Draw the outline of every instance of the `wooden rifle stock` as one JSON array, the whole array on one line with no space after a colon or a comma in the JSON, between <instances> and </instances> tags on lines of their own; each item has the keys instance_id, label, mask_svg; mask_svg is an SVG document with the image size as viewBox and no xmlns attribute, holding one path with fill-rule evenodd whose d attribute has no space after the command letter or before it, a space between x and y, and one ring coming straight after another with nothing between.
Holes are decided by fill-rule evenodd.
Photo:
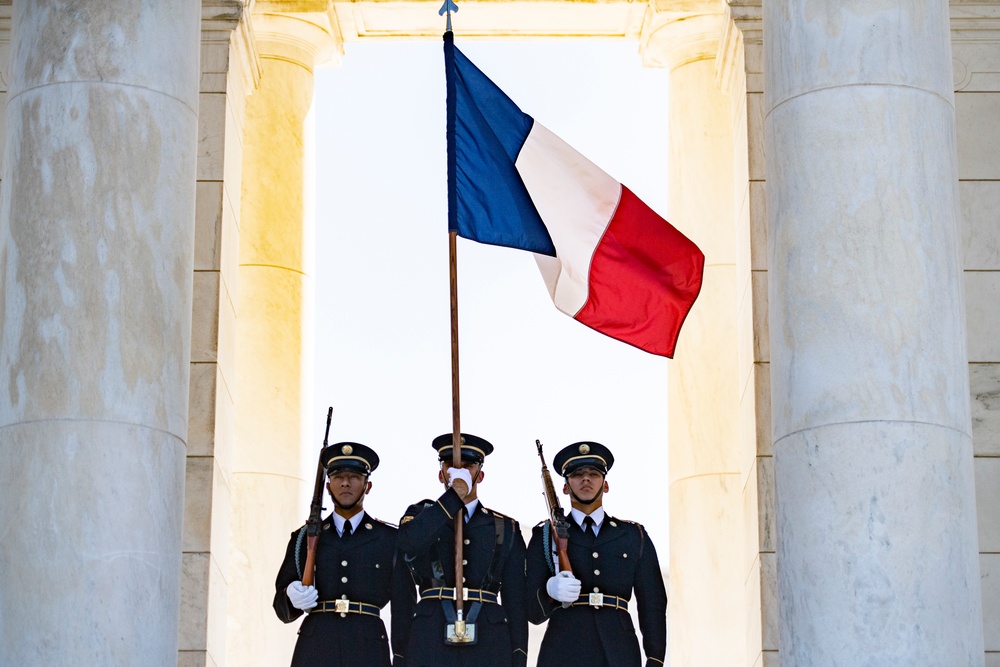
<instances>
[{"instance_id":1,"label":"wooden rifle stock","mask_svg":"<svg viewBox=\"0 0 1000 667\"><path fill-rule=\"evenodd\" d=\"M312 586L314 582L316 553L322 520L321 514L323 509L322 505L325 474L325 467L322 458L322 452L328 445L328 439L332 418L332 405L328 411L326 430L319 459L310 514L306 522L306 533L307 553L302 575L302 585L307 586Z\"/></svg>"},{"instance_id":2,"label":"wooden rifle stock","mask_svg":"<svg viewBox=\"0 0 1000 667\"><path fill-rule=\"evenodd\" d=\"M541 460L543 489L549 515L550 531L556 550L559 566L559 571L564 571L572 574L572 569L568 555L568 529L569 525L561 509L552 479L544 457L542 444L536 438L536 447Z\"/></svg>"}]
</instances>

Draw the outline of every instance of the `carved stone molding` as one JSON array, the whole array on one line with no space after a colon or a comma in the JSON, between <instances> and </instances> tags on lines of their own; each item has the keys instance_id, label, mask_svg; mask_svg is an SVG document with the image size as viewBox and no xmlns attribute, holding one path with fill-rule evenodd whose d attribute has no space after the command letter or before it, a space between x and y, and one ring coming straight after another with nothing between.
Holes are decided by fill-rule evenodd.
<instances>
[{"instance_id":1,"label":"carved stone molding","mask_svg":"<svg viewBox=\"0 0 1000 667\"><path fill-rule=\"evenodd\" d=\"M741 69L746 77L748 90L762 90L763 67L759 57L763 40L762 6L760 0L732 0L728 7L728 17L722 38L719 43L717 75L720 88L725 92L731 92Z\"/></svg>"},{"instance_id":2,"label":"carved stone molding","mask_svg":"<svg viewBox=\"0 0 1000 667\"><path fill-rule=\"evenodd\" d=\"M969 91L992 92L1000 90L1000 15L1000 2L969 2L952 0L950 7L954 91Z\"/></svg>"},{"instance_id":3,"label":"carved stone molding","mask_svg":"<svg viewBox=\"0 0 1000 667\"><path fill-rule=\"evenodd\" d=\"M724 13L694 14L675 12L659 12L651 7L647 11L640 37L640 52L644 66L674 69L693 62L715 58L726 23L726 17Z\"/></svg>"},{"instance_id":4,"label":"carved stone molding","mask_svg":"<svg viewBox=\"0 0 1000 667\"><path fill-rule=\"evenodd\" d=\"M258 50L263 57L282 59L302 66L310 70L323 65L338 65L343 52L343 44L335 12L330 5L328 10L320 12L273 13L269 12L253 13L252 19ZM259 2L255 9L262 8Z\"/></svg>"}]
</instances>

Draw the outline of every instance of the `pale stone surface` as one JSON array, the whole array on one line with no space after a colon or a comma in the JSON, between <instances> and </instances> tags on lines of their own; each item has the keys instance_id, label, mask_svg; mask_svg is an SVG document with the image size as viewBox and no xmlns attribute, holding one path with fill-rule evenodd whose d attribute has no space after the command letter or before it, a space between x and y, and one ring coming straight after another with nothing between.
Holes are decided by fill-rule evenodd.
<instances>
[{"instance_id":1,"label":"pale stone surface","mask_svg":"<svg viewBox=\"0 0 1000 667\"><path fill-rule=\"evenodd\" d=\"M782 660L797 664L980 664L982 659L981 604L978 569L961 265L947 2L919 7L885 2L829 7L789 1L764 4L767 39L766 113L770 336ZM919 155L900 148L921 145Z\"/></svg>"},{"instance_id":2,"label":"pale stone surface","mask_svg":"<svg viewBox=\"0 0 1000 667\"><path fill-rule=\"evenodd\" d=\"M1000 133L995 131L995 120L1000 112L1000 96L992 93L961 93L954 95L956 122L963 129L958 135L959 178L973 180L1000 179Z\"/></svg>"},{"instance_id":3,"label":"pale stone surface","mask_svg":"<svg viewBox=\"0 0 1000 667\"><path fill-rule=\"evenodd\" d=\"M732 167L731 101L715 87L714 60L691 61L682 48L669 52L681 64L671 69L671 122L670 187L670 220L701 247L707 258L701 294L688 317L678 343L678 355L670 365L670 529L671 533L669 637L685 639L670 642L670 659L673 667L737 664L745 660L746 608L732 601L744 597L746 569L738 535L743 524L742 477L739 471L738 425L740 384L736 346L737 292L735 270L736 252L731 221L734 214ZM688 45L695 56L706 51L697 33Z\"/></svg>"},{"instance_id":4,"label":"pale stone surface","mask_svg":"<svg viewBox=\"0 0 1000 667\"><path fill-rule=\"evenodd\" d=\"M191 313L199 3L101 2L75 2L72 11L59 2L18 3L13 17L0 221L0 319L4 326L0 342L0 443L0 503L12 525L1 530L0 655L1 664L175 664L177 648L184 448L187 424ZM38 597L39 567L50 590Z\"/></svg>"},{"instance_id":5,"label":"pale stone surface","mask_svg":"<svg viewBox=\"0 0 1000 667\"><path fill-rule=\"evenodd\" d=\"M304 448L308 432L303 411L312 404L309 394L312 352L307 335L310 322L313 258L310 190L312 174L308 151L310 129L306 122L312 99L314 66L337 53L340 45L310 16L296 18L265 15L253 16L262 66L260 85L247 102L243 143L243 181L240 216L239 293L236 299L236 417L238 449L233 453L233 505L228 602L229 613L226 662L231 665L288 663L295 638L295 624L283 627L269 610L274 593L273 580L283 556L289 533L303 522L306 508L300 500L309 492L305 477L314 473L317 450Z\"/></svg>"},{"instance_id":6,"label":"pale stone surface","mask_svg":"<svg viewBox=\"0 0 1000 667\"><path fill-rule=\"evenodd\" d=\"M967 271L993 271L1000 270L1000 181L964 181L959 183L963 247L964 267Z\"/></svg>"},{"instance_id":7,"label":"pale stone surface","mask_svg":"<svg viewBox=\"0 0 1000 667\"><path fill-rule=\"evenodd\" d=\"M1000 456L1000 364L993 363L987 364L973 363L969 365L972 408L972 420L974 451L977 456Z\"/></svg>"},{"instance_id":8,"label":"pale stone surface","mask_svg":"<svg viewBox=\"0 0 1000 667\"><path fill-rule=\"evenodd\" d=\"M986 457L977 457L974 462L975 471L977 507L982 508L978 515L978 530L980 551L984 553L993 553L1000 554L1000 515L996 510L1000 505L1000 458Z\"/></svg>"},{"instance_id":9,"label":"pale stone surface","mask_svg":"<svg viewBox=\"0 0 1000 667\"><path fill-rule=\"evenodd\" d=\"M744 663L744 607L733 603L736 596L743 594L744 586L740 534L743 522L741 502L740 474L716 474L686 478L673 482L670 487L671 520L670 525L670 633L672 637L684 636L684 641L670 643L670 665L739 664ZM696 533L689 523L696 517L700 522L700 531Z\"/></svg>"},{"instance_id":10,"label":"pale stone surface","mask_svg":"<svg viewBox=\"0 0 1000 667\"><path fill-rule=\"evenodd\" d=\"M92 420L48 420L0 427L0 491L4 510L0 514L0 620L0 665L174 665L176 658L179 594L183 443L168 433L143 426Z\"/></svg>"},{"instance_id":11,"label":"pale stone surface","mask_svg":"<svg viewBox=\"0 0 1000 667\"><path fill-rule=\"evenodd\" d=\"M983 610L983 620L985 643L986 650L1000 652L1000 553L985 553L980 555L980 565L982 580Z\"/></svg>"},{"instance_id":12,"label":"pale stone surface","mask_svg":"<svg viewBox=\"0 0 1000 667\"><path fill-rule=\"evenodd\" d=\"M972 475L971 443L963 432L929 425L887 421L827 425L792 434L776 443L775 466L778 519L779 594L781 607L781 652L797 665L862 664L980 664L983 642L978 559L975 550L975 497L965 480Z\"/></svg>"},{"instance_id":13,"label":"pale stone surface","mask_svg":"<svg viewBox=\"0 0 1000 667\"><path fill-rule=\"evenodd\" d=\"M858 86L851 89L822 90L790 100L772 111L771 140L781 158L770 162L769 192L771 260L770 299L781 298L780 308L771 303L771 344L796 353L772 357L773 389L775 439L815 424L841 420L900 419L942 424L963 430L968 428L965 332L957 231L955 181L948 176L954 150L950 134L936 129L950 126L950 107L938 97L899 87ZM897 134L918 136L927 153L942 156L938 161L893 160L892 166L840 181L829 178L832 173L857 174L856 164L880 165L903 140ZM868 107L881 110L871 118L871 137L844 124Z\"/></svg>"},{"instance_id":14,"label":"pale stone surface","mask_svg":"<svg viewBox=\"0 0 1000 667\"><path fill-rule=\"evenodd\" d=\"M1000 335L997 335L997 307L1000 302L1000 272L994 271L965 272L964 281L965 303L967 316L968 358L969 362L995 362L1000 360Z\"/></svg>"},{"instance_id":15,"label":"pale stone surface","mask_svg":"<svg viewBox=\"0 0 1000 667\"><path fill-rule=\"evenodd\" d=\"M762 645L765 652L778 650L779 642L779 625L780 616L778 592L778 572L777 555L773 552L762 552L760 556L761 584L761 605L760 609L762 620Z\"/></svg>"}]
</instances>

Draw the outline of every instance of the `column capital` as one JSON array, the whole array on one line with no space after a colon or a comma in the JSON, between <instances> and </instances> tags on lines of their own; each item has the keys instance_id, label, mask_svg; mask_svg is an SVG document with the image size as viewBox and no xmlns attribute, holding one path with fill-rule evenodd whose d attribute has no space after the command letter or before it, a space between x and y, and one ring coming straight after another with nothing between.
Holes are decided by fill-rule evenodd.
<instances>
[{"instance_id":1,"label":"column capital","mask_svg":"<svg viewBox=\"0 0 1000 667\"><path fill-rule=\"evenodd\" d=\"M644 66L674 69L695 61L715 58L726 26L726 15L723 10L706 13L679 11L660 11L651 3L644 18L640 36L640 52ZM711 3L715 9L719 9L718 3Z\"/></svg>"},{"instance_id":2,"label":"column capital","mask_svg":"<svg viewBox=\"0 0 1000 667\"><path fill-rule=\"evenodd\" d=\"M332 2L325 11L293 12L280 12L263 11L256 13L266 4L258 2L252 20L258 50L263 57L278 58L297 64L311 71L322 65L338 65L343 51L343 42Z\"/></svg>"}]
</instances>

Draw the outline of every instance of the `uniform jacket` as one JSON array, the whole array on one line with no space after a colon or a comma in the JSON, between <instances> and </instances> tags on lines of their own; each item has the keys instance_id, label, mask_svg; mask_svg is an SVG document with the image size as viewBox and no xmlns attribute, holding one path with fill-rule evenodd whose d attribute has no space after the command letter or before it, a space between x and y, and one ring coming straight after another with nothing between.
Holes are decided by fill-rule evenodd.
<instances>
[{"instance_id":1,"label":"uniform jacket","mask_svg":"<svg viewBox=\"0 0 1000 667\"><path fill-rule=\"evenodd\" d=\"M524 667L527 659L527 624L525 604L525 545L517 521L484 507L481 503L463 527L465 587L499 592L502 604L480 603L476 621L478 640L475 645L457 646L444 644L447 621L442 600L424 599L417 604L411 618L397 618L394 601L393 636L408 636L405 660L393 664L414 667ZM410 591L440 587L454 587L454 517L465 506L455 490L448 489L437 501L427 500L410 506L401 520L399 535L399 549L411 571L412 579ZM473 610L474 603L466 601L465 606L466 621Z\"/></svg>"},{"instance_id":2,"label":"uniform jacket","mask_svg":"<svg viewBox=\"0 0 1000 667\"><path fill-rule=\"evenodd\" d=\"M364 513L355 533L344 539L338 536L332 517L328 516L322 525L317 546L315 583L320 601L338 599L345 595L348 600L367 603L382 608L390 601L393 583L405 585L407 573L395 556L397 529ZM300 626L291 666L330 667L387 667L391 664L386 628L381 618L364 614L350 613L343 617L338 612L308 613ZM301 571L306 558L306 540L302 540L296 564L296 547L300 530L291 534L283 562L275 582L276 590L273 606L279 619L286 623L294 621L305 613L292 605L285 591L290 582L301 580ZM411 607L407 609L405 597L400 597L403 613L412 613Z\"/></svg>"},{"instance_id":3,"label":"uniform jacket","mask_svg":"<svg viewBox=\"0 0 1000 667\"><path fill-rule=\"evenodd\" d=\"M648 665L663 665L666 649L666 592L655 549L642 525L606 515L598 536L585 532L570 518L568 553L574 576L581 581L581 595L596 592L619 596L636 605ZM535 526L528 548L527 564L528 618L533 624L548 623L538 657L538 667L576 667L580 665L615 667L637 667L643 664L631 615L624 611L607 607L573 606L566 608L549 597L546 591L547 580L552 576L552 558L543 545L543 523ZM630 601L634 590L635 602Z\"/></svg>"}]
</instances>

